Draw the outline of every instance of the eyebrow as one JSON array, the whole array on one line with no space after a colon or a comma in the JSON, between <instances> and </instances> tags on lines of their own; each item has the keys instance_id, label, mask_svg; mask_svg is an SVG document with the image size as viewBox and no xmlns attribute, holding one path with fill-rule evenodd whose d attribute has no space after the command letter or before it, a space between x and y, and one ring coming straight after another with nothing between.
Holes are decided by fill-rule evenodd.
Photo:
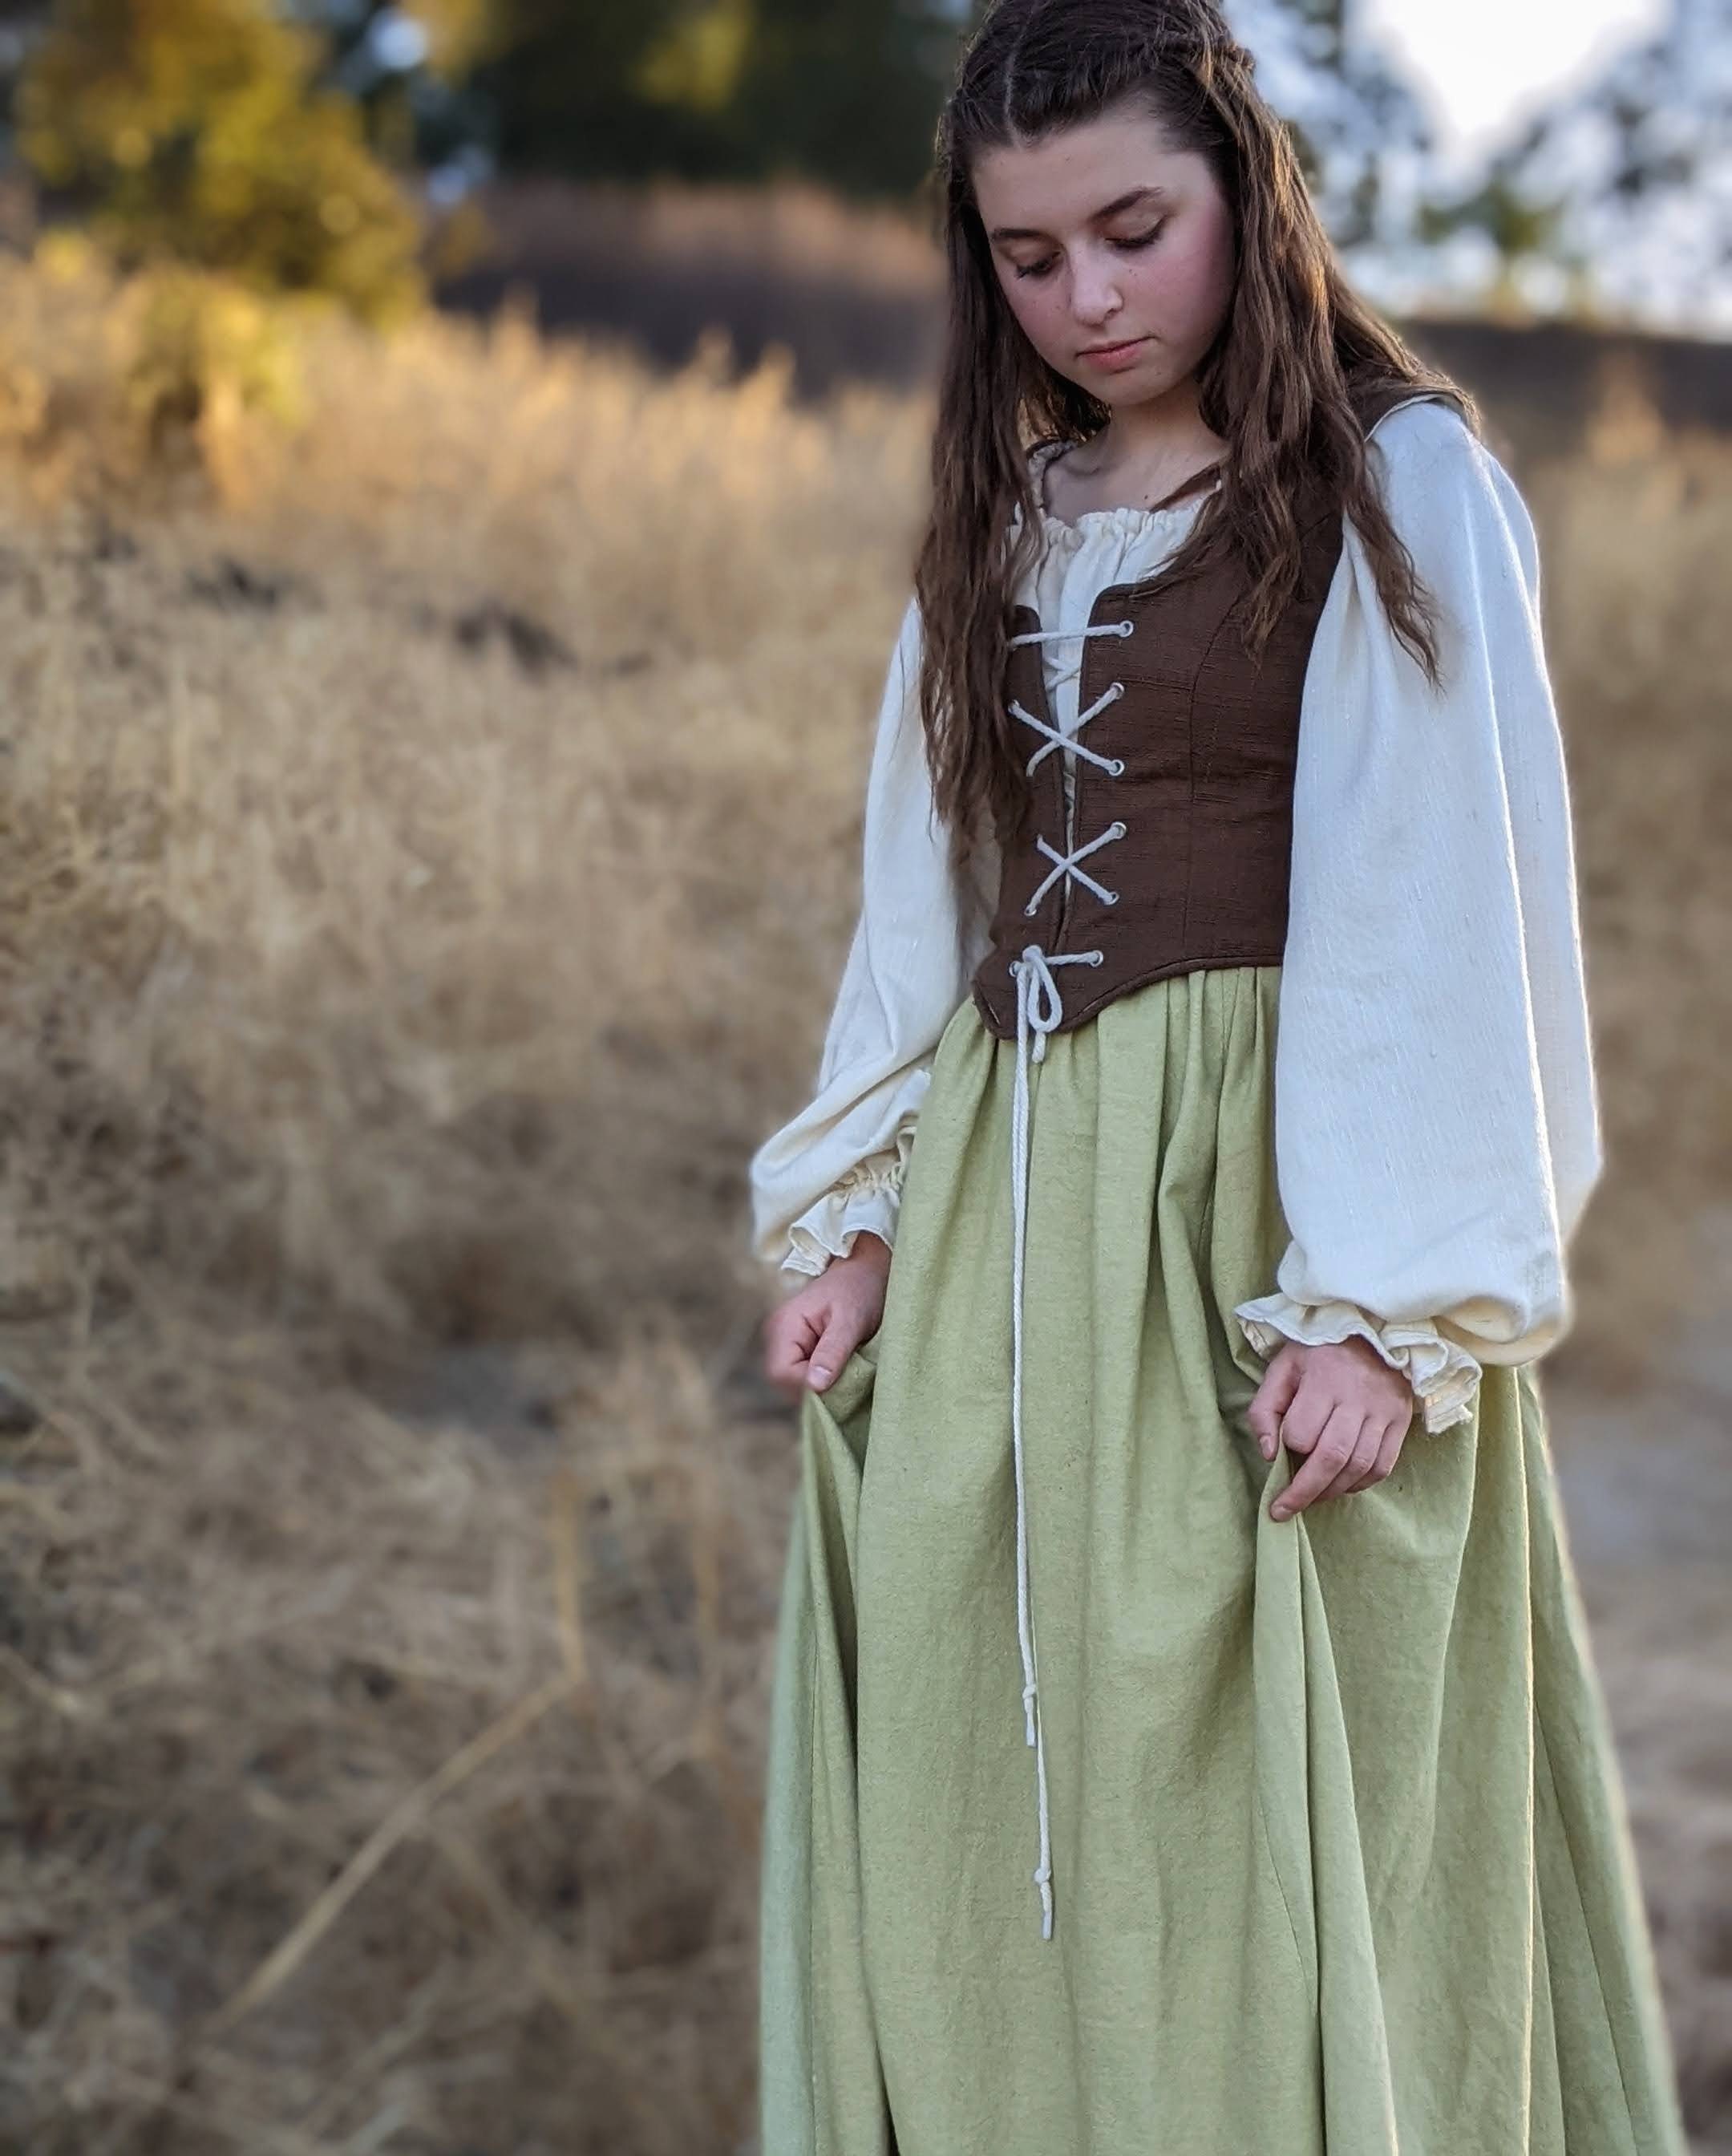
<instances>
[{"instance_id":1,"label":"eyebrow","mask_svg":"<svg viewBox=\"0 0 1732 2156\"><path fill-rule=\"evenodd\" d=\"M1166 201L1171 198L1169 190L1157 184L1148 184L1134 188L1099 208L1093 214L1095 220L1106 218L1147 200L1155 199ZM997 227L989 231L988 238L994 241L1045 239L1049 235L1035 228Z\"/></svg>"}]
</instances>

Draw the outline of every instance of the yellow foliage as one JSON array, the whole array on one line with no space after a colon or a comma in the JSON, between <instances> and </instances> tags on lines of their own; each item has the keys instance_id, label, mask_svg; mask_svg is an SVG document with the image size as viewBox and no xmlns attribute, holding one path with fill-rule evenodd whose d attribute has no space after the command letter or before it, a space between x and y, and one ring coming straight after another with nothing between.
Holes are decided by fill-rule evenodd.
<instances>
[{"instance_id":1,"label":"yellow foliage","mask_svg":"<svg viewBox=\"0 0 1732 2156\"><path fill-rule=\"evenodd\" d=\"M651 45L638 65L636 85L641 95L655 103L681 105L699 111L718 112L726 108L735 93L755 25L751 0L710 0L710 5L679 18L661 39Z\"/></svg>"},{"instance_id":2,"label":"yellow foliage","mask_svg":"<svg viewBox=\"0 0 1732 2156\"><path fill-rule=\"evenodd\" d=\"M167 9L145 0L60 0L47 35L26 63L15 97L19 149L39 177L82 203L92 235L126 268L170 260L192 263L264 290L324 291L381 327L406 318L427 296L417 265L420 218L396 178L368 150L358 109L349 97L312 87L324 47L315 34L254 0L179 0Z\"/></svg>"},{"instance_id":3,"label":"yellow foliage","mask_svg":"<svg viewBox=\"0 0 1732 2156\"><path fill-rule=\"evenodd\" d=\"M249 473L267 439L290 440L310 416L304 359L308 339L332 316L335 302L313 295L272 297L193 266L167 263L123 275L87 236L63 229L44 235L31 261L0 263L0 452L10 463L9 480L40 502L156 495L165 485L197 478L215 498L238 504L249 492Z\"/></svg>"}]
</instances>

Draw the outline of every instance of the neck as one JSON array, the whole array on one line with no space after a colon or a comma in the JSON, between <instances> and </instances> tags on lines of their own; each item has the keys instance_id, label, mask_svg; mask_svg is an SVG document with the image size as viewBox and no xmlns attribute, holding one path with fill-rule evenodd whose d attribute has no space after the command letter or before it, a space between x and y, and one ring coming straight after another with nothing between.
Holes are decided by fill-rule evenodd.
<instances>
[{"instance_id":1,"label":"neck","mask_svg":"<svg viewBox=\"0 0 1732 2156\"><path fill-rule=\"evenodd\" d=\"M1223 455L1227 444L1206 425L1200 413L1197 382L1189 377L1166 392L1135 404L1115 408L1108 424L1093 440L1091 469L1096 474L1150 475L1158 476L1176 468L1193 466Z\"/></svg>"}]
</instances>

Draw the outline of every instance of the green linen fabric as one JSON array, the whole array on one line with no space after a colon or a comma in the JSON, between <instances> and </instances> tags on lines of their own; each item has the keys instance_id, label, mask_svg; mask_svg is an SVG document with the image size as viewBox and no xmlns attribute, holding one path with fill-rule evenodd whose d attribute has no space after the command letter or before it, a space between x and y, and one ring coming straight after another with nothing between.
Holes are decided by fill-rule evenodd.
<instances>
[{"instance_id":1,"label":"green linen fabric","mask_svg":"<svg viewBox=\"0 0 1732 2156\"><path fill-rule=\"evenodd\" d=\"M963 1002L939 1044L910 1160L882 1327L799 1411L800 1472L777 1635L762 1855L761 1995L761 2156L1683 2156L1674 2083L1617 1768L1563 1527L1535 1367L1488 1367L1473 1419L1433 1435L1416 1419L1387 1481L1277 1522L1267 1507L1296 1463L1263 1461L1245 1417L1265 1366L1240 1337L1232 1306L1267 1289L1288 1235L1276 1192L1272 1121L1279 967L1207 968L1143 986L1049 1043L1033 1078L1023 1405L1031 1590L1050 1794L1054 1928L1041 1936L1035 1774L1021 1699L1010 1419L1010 1137L1015 1053Z\"/></svg>"}]
</instances>

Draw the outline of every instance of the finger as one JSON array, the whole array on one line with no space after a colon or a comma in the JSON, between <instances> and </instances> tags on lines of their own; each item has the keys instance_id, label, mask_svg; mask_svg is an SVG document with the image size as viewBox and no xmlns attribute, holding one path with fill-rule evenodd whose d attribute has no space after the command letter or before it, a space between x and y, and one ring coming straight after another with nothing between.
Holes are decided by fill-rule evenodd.
<instances>
[{"instance_id":1,"label":"finger","mask_svg":"<svg viewBox=\"0 0 1732 2156\"><path fill-rule=\"evenodd\" d=\"M1379 1445L1376 1463L1376 1480L1385 1480L1391 1474L1400 1455L1412 1419L1410 1413L1398 1415L1391 1420L1386 1429Z\"/></svg>"},{"instance_id":2,"label":"finger","mask_svg":"<svg viewBox=\"0 0 1732 2156\"><path fill-rule=\"evenodd\" d=\"M1306 1460L1271 1506L1271 1517L1283 1520L1305 1508L1333 1484L1351 1456L1359 1424L1347 1411L1338 1409L1329 1416Z\"/></svg>"},{"instance_id":3,"label":"finger","mask_svg":"<svg viewBox=\"0 0 1732 2156\"><path fill-rule=\"evenodd\" d=\"M1369 1422L1361 1438L1361 1450L1367 1439L1376 1437L1375 1448L1353 1486L1357 1490L1371 1486L1386 1479L1396 1460L1410 1419L1408 1416L1401 1415Z\"/></svg>"},{"instance_id":4,"label":"finger","mask_svg":"<svg viewBox=\"0 0 1732 2156\"><path fill-rule=\"evenodd\" d=\"M828 1388L857 1344L855 1322L849 1316L839 1312L832 1312L810 1355L807 1380L812 1389L821 1390Z\"/></svg>"},{"instance_id":5,"label":"finger","mask_svg":"<svg viewBox=\"0 0 1732 2156\"><path fill-rule=\"evenodd\" d=\"M1279 1440L1281 1420L1297 1391L1303 1367L1299 1358L1278 1351L1248 1409L1248 1420L1264 1458L1273 1460Z\"/></svg>"},{"instance_id":6,"label":"finger","mask_svg":"<svg viewBox=\"0 0 1732 2156\"><path fill-rule=\"evenodd\" d=\"M1347 1453L1336 1473L1319 1491L1313 1502L1319 1502L1350 1494L1373 1457L1378 1426L1365 1417L1363 1412L1342 1403L1335 1412L1340 1416L1344 1430L1350 1434Z\"/></svg>"},{"instance_id":7,"label":"finger","mask_svg":"<svg viewBox=\"0 0 1732 2156\"><path fill-rule=\"evenodd\" d=\"M1279 1440L1289 1451L1301 1456L1309 1455L1316 1447L1326 1426L1333 1404L1330 1397L1320 1383L1314 1383L1309 1388L1300 1392L1281 1418L1279 1428Z\"/></svg>"},{"instance_id":8,"label":"finger","mask_svg":"<svg viewBox=\"0 0 1732 2156\"><path fill-rule=\"evenodd\" d=\"M1342 1476L1326 1495L1338 1496L1355 1493L1381 1479L1376 1471L1381 1442L1385 1426L1381 1419L1374 1416L1366 1418L1356 1439L1352 1456Z\"/></svg>"},{"instance_id":9,"label":"finger","mask_svg":"<svg viewBox=\"0 0 1732 2156\"><path fill-rule=\"evenodd\" d=\"M826 1312L807 1308L786 1308L772 1314L766 1327L765 1373L774 1383L798 1389L805 1388L809 1358L822 1332Z\"/></svg>"}]
</instances>

